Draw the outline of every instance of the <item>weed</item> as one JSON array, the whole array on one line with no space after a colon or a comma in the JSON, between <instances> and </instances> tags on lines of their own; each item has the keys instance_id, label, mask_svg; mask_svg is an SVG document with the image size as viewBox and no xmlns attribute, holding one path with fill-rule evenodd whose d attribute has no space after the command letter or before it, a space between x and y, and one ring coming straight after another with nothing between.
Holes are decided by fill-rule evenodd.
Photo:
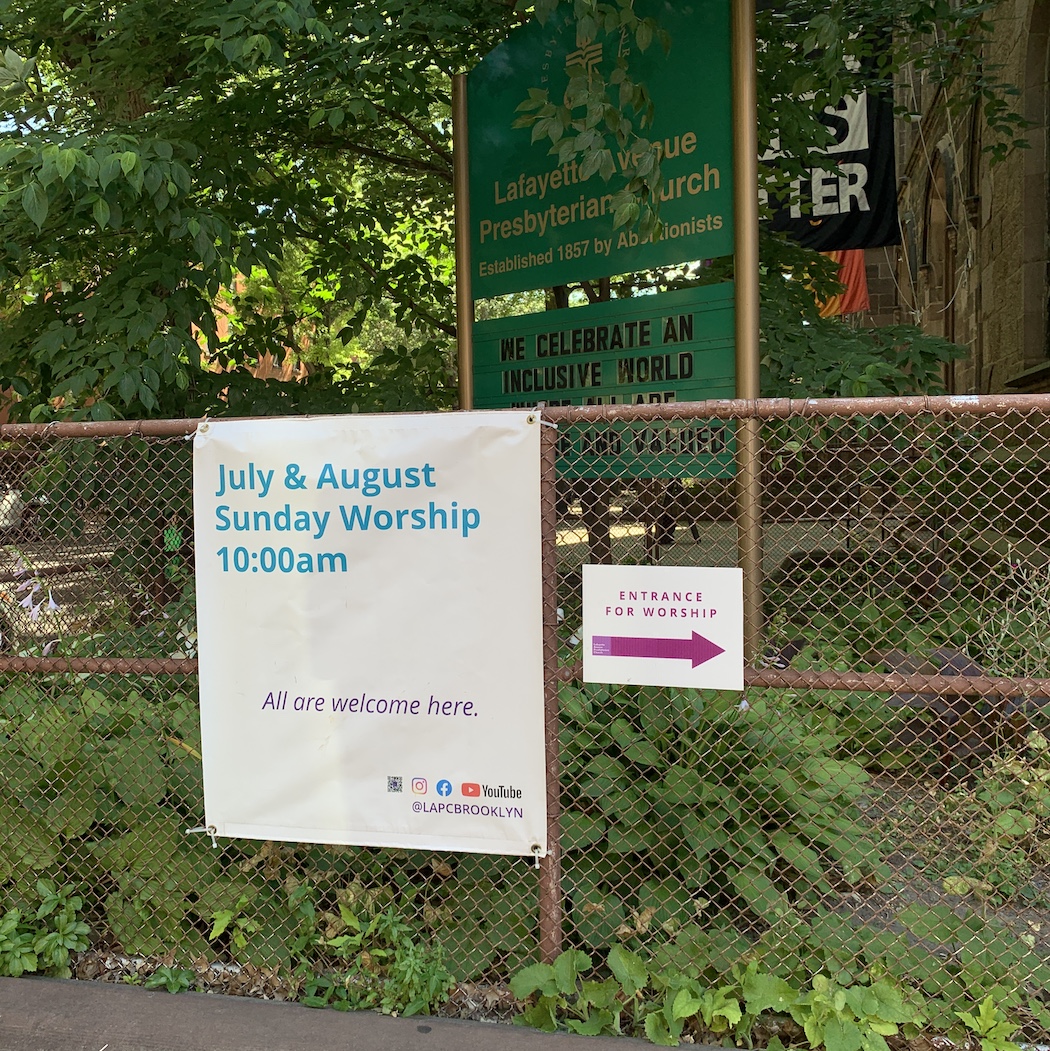
<instances>
[{"instance_id":1,"label":"weed","mask_svg":"<svg viewBox=\"0 0 1050 1051\"><path fill-rule=\"evenodd\" d=\"M979 1039L982 1051L1020 1051L1019 1045L1013 1042L1010 1038L1017 1031L1018 1025L1010 1020L1001 1008L994 1003L993 999L989 996L982 1001L976 1012L957 1012L958 1017Z\"/></svg>"},{"instance_id":2,"label":"weed","mask_svg":"<svg viewBox=\"0 0 1050 1051\"><path fill-rule=\"evenodd\" d=\"M999 589L997 601L985 603L975 639L982 649L988 669L997 675L1028 677L1046 677L1050 669L1050 568L1032 569L1010 564Z\"/></svg>"},{"instance_id":3,"label":"weed","mask_svg":"<svg viewBox=\"0 0 1050 1051\"><path fill-rule=\"evenodd\" d=\"M427 945L417 939L412 929L393 906L368 916L361 915L342 902L339 908L342 931L319 942L336 960L349 961L347 966L319 973L308 963L301 963L299 973L303 980L301 1002L310 1007L332 1007L339 1010L378 1009L384 1013L405 1015L428 1014L447 999L454 982L445 965L441 944ZM299 896L300 910L306 896Z\"/></svg>"},{"instance_id":4,"label":"weed","mask_svg":"<svg viewBox=\"0 0 1050 1051\"><path fill-rule=\"evenodd\" d=\"M143 983L146 989L164 989L173 994L182 992L191 988L195 980L195 974L192 970L168 966L160 966Z\"/></svg>"},{"instance_id":5,"label":"weed","mask_svg":"<svg viewBox=\"0 0 1050 1051\"><path fill-rule=\"evenodd\" d=\"M517 997L532 1001L515 1022L548 1031L563 1027L580 1034L619 1033L642 1035L657 1045L677 1046L685 1033L695 1042L717 1042L731 1034L736 1044L753 1045L753 1032L759 1016L770 1012L791 1018L801 1029L810 1047L836 1051L889 1051L885 1037L898 1035L902 1026L917 1027L926 1018L918 996L906 993L889 978L866 976L842 985L823 974L815 974L807 987L797 986L780 977L760 970L756 961L737 969L729 984L710 985L681 972L650 967L641 957L621 946L613 946L605 963L611 975L604 977L595 971L591 956L578 950L566 950L551 964L533 964L512 977L511 990ZM1003 1045L981 1051L1013 1051Z\"/></svg>"},{"instance_id":6,"label":"weed","mask_svg":"<svg viewBox=\"0 0 1050 1051\"><path fill-rule=\"evenodd\" d=\"M58 887L51 880L38 880L36 886L41 902L34 915L26 916L20 908L9 909L0 921L0 974L15 977L28 973L38 973L54 977L70 977L70 954L88 948L89 927L78 917L84 902L67 887Z\"/></svg>"},{"instance_id":7,"label":"weed","mask_svg":"<svg viewBox=\"0 0 1050 1051\"><path fill-rule=\"evenodd\" d=\"M250 937L258 931L258 924L246 916L244 912L250 901L248 895L241 895L233 909L217 909L212 915L213 925L208 937L213 942L227 934L234 950L244 950L248 945Z\"/></svg>"}]
</instances>

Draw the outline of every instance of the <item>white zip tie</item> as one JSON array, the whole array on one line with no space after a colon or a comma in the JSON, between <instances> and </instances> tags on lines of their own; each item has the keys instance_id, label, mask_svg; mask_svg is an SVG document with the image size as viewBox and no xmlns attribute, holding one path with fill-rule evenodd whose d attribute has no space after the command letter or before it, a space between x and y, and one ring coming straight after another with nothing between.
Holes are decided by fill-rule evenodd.
<instances>
[{"instance_id":1,"label":"white zip tie","mask_svg":"<svg viewBox=\"0 0 1050 1051\"><path fill-rule=\"evenodd\" d=\"M211 838L213 849L218 849L218 844L216 836L216 826L208 825L186 829L184 834L205 833Z\"/></svg>"},{"instance_id":2,"label":"white zip tie","mask_svg":"<svg viewBox=\"0 0 1050 1051\"><path fill-rule=\"evenodd\" d=\"M542 418L542 412L545 405L540 402L527 418L527 423L532 424L537 422L542 426L546 426L558 430L558 424L552 421L549 421Z\"/></svg>"},{"instance_id":3,"label":"white zip tie","mask_svg":"<svg viewBox=\"0 0 1050 1051\"><path fill-rule=\"evenodd\" d=\"M540 861L542 850L541 844L532 844L531 850L534 856L534 866L538 871L540 868Z\"/></svg>"}]
</instances>

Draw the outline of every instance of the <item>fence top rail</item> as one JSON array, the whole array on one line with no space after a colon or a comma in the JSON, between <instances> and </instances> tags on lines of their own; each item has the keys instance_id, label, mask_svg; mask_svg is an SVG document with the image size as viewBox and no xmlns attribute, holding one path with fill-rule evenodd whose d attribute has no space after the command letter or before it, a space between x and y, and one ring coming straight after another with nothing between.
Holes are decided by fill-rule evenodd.
<instances>
[{"instance_id":1,"label":"fence top rail","mask_svg":"<svg viewBox=\"0 0 1050 1051\"><path fill-rule=\"evenodd\" d=\"M922 415L926 414L981 415L1050 411L1050 394L988 394L931 396L788 399L784 398L722 399L694 402L576 406L537 406L550 421L563 423L668 420L682 418L725 419L738 418L783 419L795 417L850 417L884 415ZM193 435L201 418L167 420L50 422L45 424L13 423L0 424L0 440L55 438L152 437L176 437Z\"/></svg>"},{"instance_id":2,"label":"fence top rail","mask_svg":"<svg viewBox=\"0 0 1050 1051\"><path fill-rule=\"evenodd\" d=\"M35 439L134 437L175 437L193 435L200 420L196 419L174 420L49 422L45 424L9 423L0 425L0 440Z\"/></svg>"}]
</instances>

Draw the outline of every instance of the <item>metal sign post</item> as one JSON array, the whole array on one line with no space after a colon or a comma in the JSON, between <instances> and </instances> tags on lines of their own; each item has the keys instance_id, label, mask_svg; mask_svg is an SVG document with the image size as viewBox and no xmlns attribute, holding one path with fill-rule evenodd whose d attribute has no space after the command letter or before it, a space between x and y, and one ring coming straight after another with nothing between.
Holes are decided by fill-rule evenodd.
<instances>
[{"instance_id":1,"label":"metal sign post","mask_svg":"<svg viewBox=\"0 0 1050 1051\"><path fill-rule=\"evenodd\" d=\"M760 396L760 328L757 122L755 0L732 0L732 66L733 72L732 117L735 181L734 186L736 314L736 381L738 398L753 400ZM743 571L745 660L752 664L761 650L763 633L760 422L753 418L740 421L737 428L738 563Z\"/></svg>"},{"instance_id":2,"label":"metal sign post","mask_svg":"<svg viewBox=\"0 0 1050 1051\"><path fill-rule=\"evenodd\" d=\"M474 308L471 273L471 256L467 98L465 74L457 74L452 79L455 252L457 349L459 408L465 410L473 409L473 338Z\"/></svg>"}]
</instances>

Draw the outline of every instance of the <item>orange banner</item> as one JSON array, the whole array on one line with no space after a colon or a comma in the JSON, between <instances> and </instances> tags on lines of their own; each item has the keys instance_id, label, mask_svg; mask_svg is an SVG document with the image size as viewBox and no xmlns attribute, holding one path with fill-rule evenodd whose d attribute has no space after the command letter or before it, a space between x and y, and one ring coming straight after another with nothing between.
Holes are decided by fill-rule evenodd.
<instances>
[{"instance_id":1,"label":"orange banner","mask_svg":"<svg viewBox=\"0 0 1050 1051\"><path fill-rule=\"evenodd\" d=\"M820 317L831 317L867 311L870 306L866 274L865 249L850 249L821 253L839 264L838 281L846 287L843 292L832 297L820 304Z\"/></svg>"}]
</instances>

